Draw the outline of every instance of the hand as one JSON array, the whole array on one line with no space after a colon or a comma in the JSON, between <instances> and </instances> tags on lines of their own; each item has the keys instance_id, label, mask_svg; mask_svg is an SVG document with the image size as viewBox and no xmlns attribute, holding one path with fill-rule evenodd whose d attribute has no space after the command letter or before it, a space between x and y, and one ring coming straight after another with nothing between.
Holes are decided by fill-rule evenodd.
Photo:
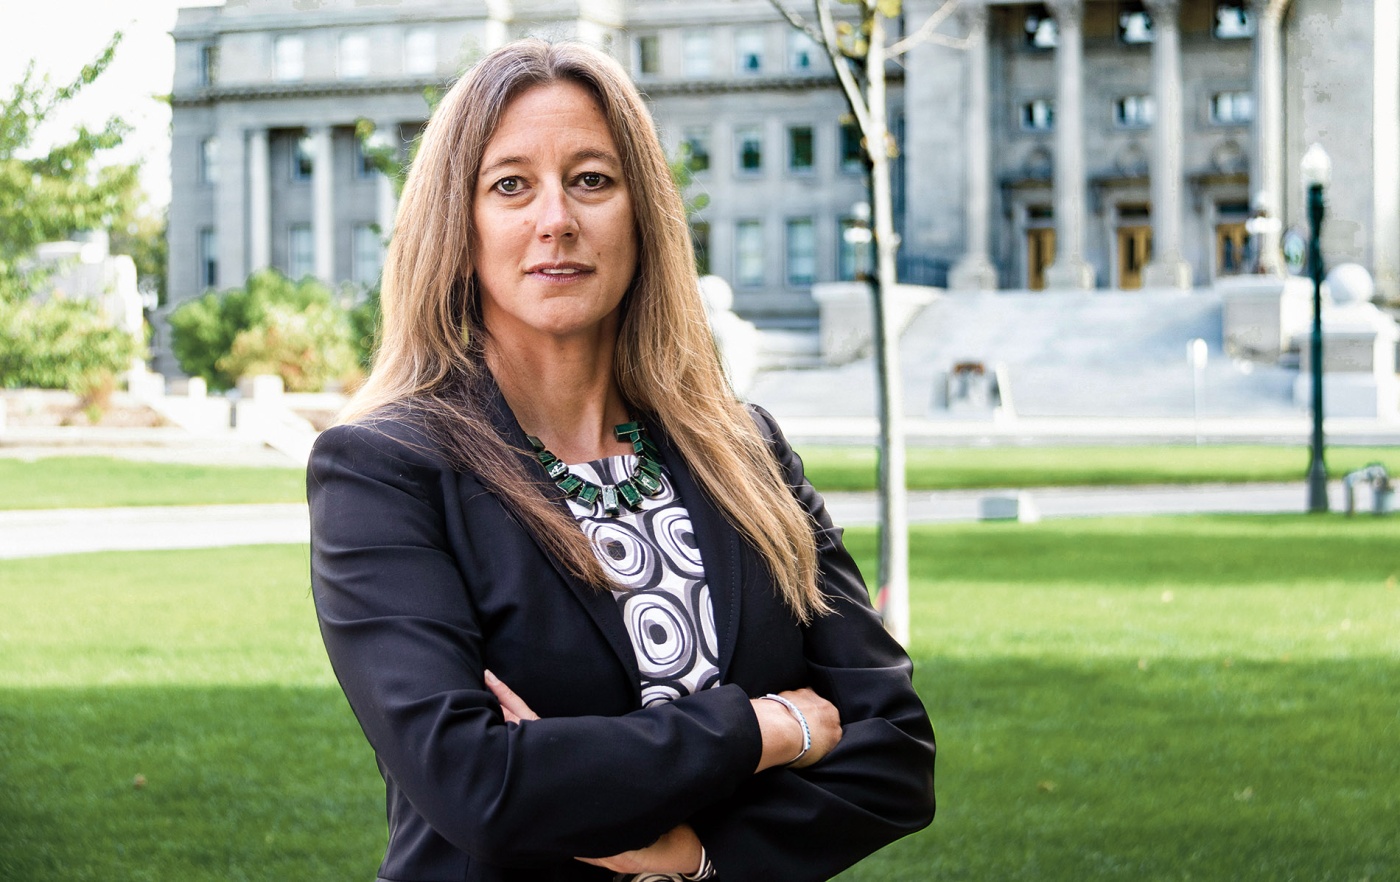
<instances>
[{"instance_id":1,"label":"hand","mask_svg":"<svg viewBox=\"0 0 1400 882\"><path fill-rule=\"evenodd\" d=\"M833 749L840 740L842 734L839 712L834 705L809 688L778 693L798 707L807 721L811 736L811 748L797 762L792 761L802 750L803 738L801 727L790 711L779 702L761 698L750 699L758 720L763 740L763 750L756 773L775 766L790 764L794 768L807 767L817 762Z\"/></svg>"},{"instance_id":2,"label":"hand","mask_svg":"<svg viewBox=\"0 0 1400 882\"><path fill-rule=\"evenodd\" d=\"M634 874L645 873L688 874L699 869L702 858L702 846L693 829L687 824L682 823L649 846L605 858L577 858L582 862L601 867L616 873Z\"/></svg>"},{"instance_id":3,"label":"hand","mask_svg":"<svg viewBox=\"0 0 1400 882\"><path fill-rule=\"evenodd\" d=\"M488 669L484 673L484 679L487 686L500 703L506 723L519 723L525 720L539 720L538 715L512 690Z\"/></svg>"}]
</instances>

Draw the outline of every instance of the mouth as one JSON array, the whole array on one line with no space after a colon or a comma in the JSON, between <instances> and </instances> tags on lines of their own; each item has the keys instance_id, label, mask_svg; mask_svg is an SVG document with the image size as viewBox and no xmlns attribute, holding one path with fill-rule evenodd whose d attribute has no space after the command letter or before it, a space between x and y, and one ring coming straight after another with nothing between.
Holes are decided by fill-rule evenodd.
<instances>
[{"instance_id":1,"label":"mouth","mask_svg":"<svg viewBox=\"0 0 1400 882\"><path fill-rule=\"evenodd\" d=\"M562 281L577 278L591 272L591 268L584 265L570 262L538 264L527 269L526 274L553 280Z\"/></svg>"}]
</instances>

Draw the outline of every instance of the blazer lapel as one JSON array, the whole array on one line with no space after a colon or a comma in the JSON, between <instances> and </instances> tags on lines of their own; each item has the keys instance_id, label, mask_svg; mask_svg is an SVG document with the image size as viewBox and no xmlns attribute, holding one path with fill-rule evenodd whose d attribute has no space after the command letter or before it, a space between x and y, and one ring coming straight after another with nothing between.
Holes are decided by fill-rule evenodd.
<instances>
[{"instance_id":1,"label":"blazer lapel","mask_svg":"<svg viewBox=\"0 0 1400 882\"><path fill-rule=\"evenodd\" d=\"M719 653L719 672L722 681L726 678L737 640L742 594L741 542L738 533L700 487L678 451L660 429L649 424L649 429L657 441L664 463L689 514L713 604Z\"/></svg>"},{"instance_id":2,"label":"blazer lapel","mask_svg":"<svg viewBox=\"0 0 1400 882\"><path fill-rule=\"evenodd\" d=\"M531 533L539 552L547 559L602 633L626 672L638 702L640 702L640 674L633 645L613 596L608 592L587 584L572 575L555 556L549 553ZM493 426L499 435L516 450L530 472L539 469L524 431L519 425L498 387L492 382L493 397L490 408ZM557 503L572 517L567 508L567 503L560 499ZM503 502L508 510L510 504Z\"/></svg>"}]
</instances>

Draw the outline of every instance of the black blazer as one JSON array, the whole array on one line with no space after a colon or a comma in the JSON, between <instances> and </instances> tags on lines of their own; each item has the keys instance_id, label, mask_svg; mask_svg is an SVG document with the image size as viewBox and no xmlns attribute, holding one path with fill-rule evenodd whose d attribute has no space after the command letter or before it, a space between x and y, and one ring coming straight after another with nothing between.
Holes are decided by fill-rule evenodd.
<instances>
[{"instance_id":1,"label":"black blazer","mask_svg":"<svg viewBox=\"0 0 1400 882\"><path fill-rule=\"evenodd\" d=\"M722 686L642 710L635 654L613 598L569 576L473 475L452 469L407 419L335 427L318 438L309 465L313 590L323 637L337 677L375 753L386 784L389 842L379 878L399 882L462 880L608 880L612 874L572 858L610 855L645 845L683 821L692 824L724 882L825 880L883 845L930 822L933 812L934 733L910 681L911 663L871 610L866 587L798 459L766 412L754 409L757 421L816 529L824 589L836 610L803 628L780 600L763 564L707 498L663 433L652 430L666 468L689 511L714 604ZM774 769L754 775L762 744L749 697L809 685L840 708L844 738L823 760L804 770ZM487 667L513 688L542 718L524 725L507 724L481 676ZM525 436L498 394L496 429L528 458Z\"/></svg>"}]
</instances>

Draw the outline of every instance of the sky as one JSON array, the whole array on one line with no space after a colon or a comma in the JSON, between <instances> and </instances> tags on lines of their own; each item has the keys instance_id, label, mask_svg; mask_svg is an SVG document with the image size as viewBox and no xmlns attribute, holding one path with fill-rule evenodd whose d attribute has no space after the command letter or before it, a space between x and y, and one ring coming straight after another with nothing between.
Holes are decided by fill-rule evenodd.
<instances>
[{"instance_id":1,"label":"sky","mask_svg":"<svg viewBox=\"0 0 1400 882\"><path fill-rule=\"evenodd\" d=\"M179 7L221 5L222 0L0 0L0 91L7 96L32 58L38 74L47 74L55 84L73 80L85 64L93 60L116 30L125 33L111 67L92 85L83 90L39 135L40 146L59 140L81 123L99 128L109 116L118 115L134 128L119 151L110 152L113 162L143 162L142 183L156 208L168 204L170 194L169 171L169 108L151 96L167 94L171 88L174 48L170 33Z\"/></svg>"}]
</instances>

